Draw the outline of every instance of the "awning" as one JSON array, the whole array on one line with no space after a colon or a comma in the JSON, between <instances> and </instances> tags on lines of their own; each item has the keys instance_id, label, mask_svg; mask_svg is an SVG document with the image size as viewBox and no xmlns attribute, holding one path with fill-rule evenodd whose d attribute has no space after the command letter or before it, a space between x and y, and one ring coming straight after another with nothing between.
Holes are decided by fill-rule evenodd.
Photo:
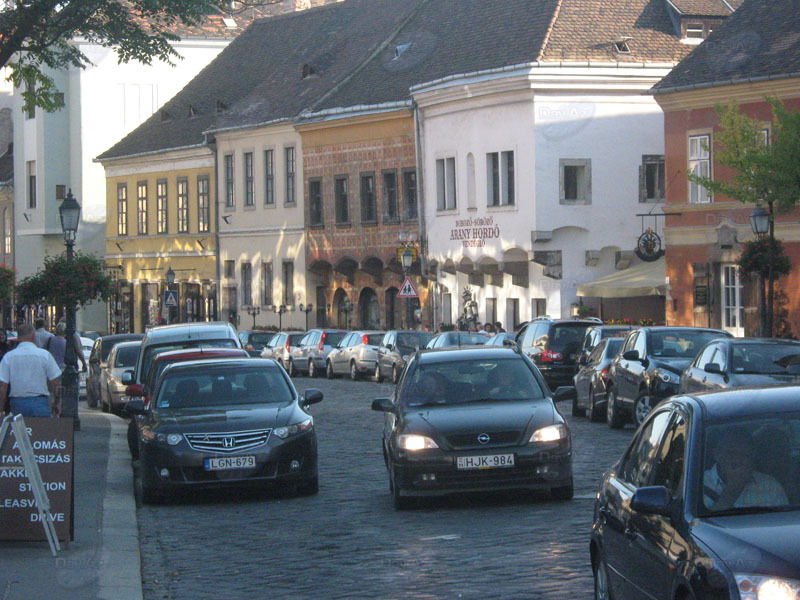
<instances>
[{"instance_id":1,"label":"awning","mask_svg":"<svg viewBox=\"0 0 800 600\"><path fill-rule=\"evenodd\" d=\"M630 268L604 276L592 282L578 285L577 295L583 297L618 298L636 297L657 295L666 296L665 258L661 257L656 261L642 263Z\"/></svg>"}]
</instances>

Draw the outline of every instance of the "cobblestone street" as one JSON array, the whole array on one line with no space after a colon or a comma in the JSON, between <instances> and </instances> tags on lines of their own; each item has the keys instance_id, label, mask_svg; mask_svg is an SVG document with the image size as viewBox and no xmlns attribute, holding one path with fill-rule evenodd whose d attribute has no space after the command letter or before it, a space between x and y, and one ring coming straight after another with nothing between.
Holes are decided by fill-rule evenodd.
<instances>
[{"instance_id":1,"label":"cobblestone street","mask_svg":"<svg viewBox=\"0 0 800 600\"><path fill-rule=\"evenodd\" d=\"M474 599L503 598L588 599L593 595L588 550L593 498L601 473L620 455L632 435L630 427L620 431L569 416L574 446L575 500L559 503L545 497L535 500L516 494L487 498L474 497L437 500L418 509L398 512L393 508L379 444L383 415L369 410L372 399L390 394L391 387L371 382L299 378L294 381L299 391L315 386L324 392L325 400L312 408L319 438L320 490L317 496L296 498L261 492L223 491L183 497L163 506L143 506L138 511L145 599L256 598L379 598ZM570 407L562 403L561 410L568 414Z\"/></svg>"}]
</instances>

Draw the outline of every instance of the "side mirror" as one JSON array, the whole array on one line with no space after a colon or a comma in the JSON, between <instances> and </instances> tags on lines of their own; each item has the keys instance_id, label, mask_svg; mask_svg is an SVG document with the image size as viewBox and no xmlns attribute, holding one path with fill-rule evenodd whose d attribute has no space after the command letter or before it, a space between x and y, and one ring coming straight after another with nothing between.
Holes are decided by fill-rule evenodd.
<instances>
[{"instance_id":1,"label":"side mirror","mask_svg":"<svg viewBox=\"0 0 800 600\"><path fill-rule=\"evenodd\" d=\"M134 398L125 403L124 410L130 414L145 414L146 410L143 400L138 398Z\"/></svg>"},{"instance_id":2,"label":"side mirror","mask_svg":"<svg viewBox=\"0 0 800 600\"><path fill-rule=\"evenodd\" d=\"M670 515L671 494L667 488L662 486L652 486L648 487L643 487L636 490L631 500L631 509L643 514L648 514L668 516Z\"/></svg>"},{"instance_id":3,"label":"side mirror","mask_svg":"<svg viewBox=\"0 0 800 600\"><path fill-rule=\"evenodd\" d=\"M372 410L380 412L394 412L394 404L390 398L378 398L373 401L371 406Z\"/></svg>"},{"instance_id":4,"label":"side mirror","mask_svg":"<svg viewBox=\"0 0 800 600\"><path fill-rule=\"evenodd\" d=\"M639 361L641 360L639 354L637 350L630 350L623 353L622 356L623 359L631 361Z\"/></svg>"},{"instance_id":5,"label":"side mirror","mask_svg":"<svg viewBox=\"0 0 800 600\"><path fill-rule=\"evenodd\" d=\"M568 400L573 400L577 398L577 391L575 387L571 386L559 386L555 391L553 395L553 401L558 402Z\"/></svg>"},{"instance_id":6,"label":"side mirror","mask_svg":"<svg viewBox=\"0 0 800 600\"><path fill-rule=\"evenodd\" d=\"M131 384L126 387L125 394L127 396L134 398L144 397L145 395L144 384Z\"/></svg>"},{"instance_id":7,"label":"side mirror","mask_svg":"<svg viewBox=\"0 0 800 600\"><path fill-rule=\"evenodd\" d=\"M122 373L121 378L121 383L125 385L129 385L133 383L134 382L133 375L133 371L131 370L127 370Z\"/></svg>"},{"instance_id":8,"label":"side mirror","mask_svg":"<svg viewBox=\"0 0 800 600\"><path fill-rule=\"evenodd\" d=\"M704 368L704 370L706 373L723 375L723 371L718 363L707 363Z\"/></svg>"},{"instance_id":9,"label":"side mirror","mask_svg":"<svg viewBox=\"0 0 800 600\"><path fill-rule=\"evenodd\" d=\"M319 389L310 388L304 391L303 397L302 404L307 406L321 402L323 399L323 394Z\"/></svg>"}]
</instances>

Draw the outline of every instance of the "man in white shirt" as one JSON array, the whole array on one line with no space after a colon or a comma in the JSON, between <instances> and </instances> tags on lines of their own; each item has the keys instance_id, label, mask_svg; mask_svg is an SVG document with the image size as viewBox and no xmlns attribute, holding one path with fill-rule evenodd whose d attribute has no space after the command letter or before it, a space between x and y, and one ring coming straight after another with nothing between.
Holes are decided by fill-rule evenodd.
<instances>
[{"instance_id":1,"label":"man in white shirt","mask_svg":"<svg viewBox=\"0 0 800 600\"><path fill-rule=\"evenodd\" d=\"M33 326L27 323L20 326L18 330L19 343L16 349L6 354L0 362L0 417L4 415L8 403L11 413L34 417L59 417L61 412L61 402L59 392L59 382L61 371L52 355L46 350L38 348L35 344L35 331ZM52 414L49 405L49 396L52 392L55 399Z\"/></svg>"}]
</instances>

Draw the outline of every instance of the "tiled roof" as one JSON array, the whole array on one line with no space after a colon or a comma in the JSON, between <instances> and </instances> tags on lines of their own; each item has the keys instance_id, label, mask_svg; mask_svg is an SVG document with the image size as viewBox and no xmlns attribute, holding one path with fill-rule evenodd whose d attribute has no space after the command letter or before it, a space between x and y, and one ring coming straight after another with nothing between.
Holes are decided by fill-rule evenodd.
<instances>
[{"instance_id":1,"label":"tiled roof","mask_svg":"<svg viewBox=\"0 0 800 600\"><path fill-rule=\"evenodd\" d=\"M683 89L727 85L762 79L777 79L791 76L800 77L800 0L746 0L736 12L712 32L710 36L653 88L652 92L658 94Z\"/></svg>"},{"instance_id":2,"label":"tiled roof","mask_svg":"<svg viewBox=\"0 0 800 600\"><path fill-rule=\"evenodd\" d=\"M728 16L741 4L741 0L668 0L678 11L680 14L688 16Z\"/></svg>"},{"instance_id":3,"label":"tiled roof","mask_svg":"<svg viewBox=\"0 0 800 600\"><path fill-rule=\"evenodd\" d=\"M182 90L149 119L98 158L102 160L199 145L204 142L203 132L213 128L240 126L293 117L321 96L371 55L379 45L393 33L422 0L347 0L343 2L256 21L213 60ZM311 65L315 73L303 78L303 64ZM224 109L224 114L219 114L218 107Z\"/></svg>"}]
</instances>

